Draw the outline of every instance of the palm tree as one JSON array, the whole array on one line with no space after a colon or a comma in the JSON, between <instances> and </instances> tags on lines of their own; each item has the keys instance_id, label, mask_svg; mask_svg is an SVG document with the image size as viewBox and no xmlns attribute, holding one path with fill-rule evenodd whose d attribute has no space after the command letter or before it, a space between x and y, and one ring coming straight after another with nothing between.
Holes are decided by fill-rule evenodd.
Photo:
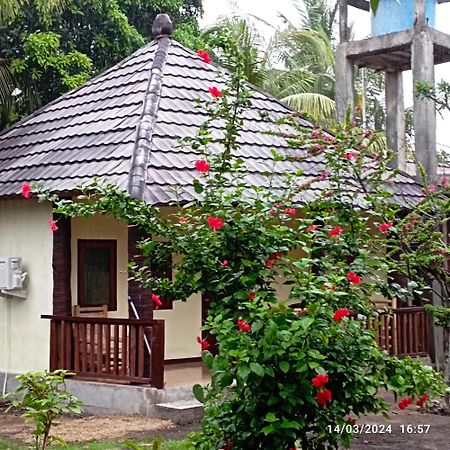
<instances>
[{"instance_id":1,"label":"palm tree","mask_svg":"<svg viewBox=\"0 0 450 450\"><path fill-rule=\"evenodd\" d=\"M223 18L203 33L203 37L206 41L210 35L226 30L229 35L238 42L241 53L244 57L245 73L247 80L251 83L257 86L262 86L265 80L269 64L271 52L271 45L266 46L263 38L255 26L248 20L241 17ZM221 61L222 65L227 66L227 61ZM233 66L228 68L233 71Z\"/></svg>"}]
</instances>

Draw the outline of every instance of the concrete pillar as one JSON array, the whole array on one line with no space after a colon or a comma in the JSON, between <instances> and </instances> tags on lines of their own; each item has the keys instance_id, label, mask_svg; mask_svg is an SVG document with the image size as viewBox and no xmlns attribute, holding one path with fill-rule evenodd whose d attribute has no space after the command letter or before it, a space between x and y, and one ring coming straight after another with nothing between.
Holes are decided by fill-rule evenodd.
<instances>
[{"instance_id":1,"label":"concrete pillar","mask_svg":"<svg viewBox=\"0 0 450 450\"><path fill-rule=\"evenodd\" d=\"M405 130L404 101L403 94L403 77L401 71L385 72L385 87L386 109L386 136L388 148L394 152L394 156L391 162L391 167L406 171L406 165Z\"/></svg>"},{"instance_id":2,"label":"concrete pillar","mask_svg":"<svg viewBox=\"0 0 450 450\"><path fill-rule=\"evenodd\" d=\"M424 167L427 175L430 182L435 182L437 177L436 134L436 113L434 101L420 98L414 96L414 121L415 151L416 161ZM433 42L428 31L425 29L415 34L413 38L412 47L412 67L413 81L414 85L419 81L424 81L434 86L435 77L434 72L434 61Z\"/></svg>"},{"instance_id":3,"label":"concrete pillar","mask_svg":"<svg viewBox=\"0 0 450 450\"><path fill-rule=\"evenodd\" d=\"M353 109L354 105L354 67L352 61L346 56L346 43L342 43L337 46L335 62L336 70L335 76L336 80L335 85L335 95L337 118L338 122L344 122L348 108Z\"/></svg>"}]
</instances>

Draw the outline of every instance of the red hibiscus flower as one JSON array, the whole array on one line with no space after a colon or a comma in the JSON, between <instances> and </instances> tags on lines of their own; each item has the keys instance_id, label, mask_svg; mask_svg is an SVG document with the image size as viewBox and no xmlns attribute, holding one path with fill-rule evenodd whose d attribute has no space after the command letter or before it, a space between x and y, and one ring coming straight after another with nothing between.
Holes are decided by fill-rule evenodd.
<instances>
[{"instance_id":1,"label":"red hibiscus flower","mask_svg":"<svg viewBox=\"0 0 450 450\"><path fill-rule=\"evenodd\" d=\"M273 267L274 263L274 261L269 259L266 263L266 267L269 268Z\"/></svg>"},{"instance_id":2,"label":"red hibiscus flower","mask_svg":"<svg viewBox=\"0 0 450 450\"><path fill-rule=\"evenodd\" d=\"M209 56L207 52L202 50L198 50L197 55L206 63L210 63L212 60Z\"/></svg>"},{"instance_id":3,"label":"red hibiscus flower","mask_svg":"<svg viewBox=\"0 0 450 450\"><path fill-rule=\"evenodd\" d=\"M151 298L155 306L155 309L157 309L162 306L163 303L162 302L159 295L153 293Z\"/></svg>"},{"instance_id":4,"label":"red hibiscus flower","mask_svg":"<svg viewBox=\"0 0 450 450\"><path fill-rule=\"evenodd\" d=\"M199 173L205 173L209 171L210 169L210 167L206 160L200 160L195 162L195 167Z\"/></svg>"},{"instance_id":5,"label":"red hibiscus flower","mask_svg":"<svg viewBox=\"0 0 450 450\"><path fill-rule=\"evenodd\" d=\"M357 157L358 156L358 152L352 151L354 152L348 152L344 154L344 158L348 160L350 160Z\"/></svg>"},{"instance_id":6,"label":"red hibiscus flower","mask_svg":"<svg viewBox=\"0 0 450 450\"><path fill-rule=\"evenodd\" d=\"M22 187L22 195L25 199L29 199L31 195L31 188L30 184L24 184Z\"/></svg>"},{"instance_id":7,"label":"red hibiscus flower","mask_svg":"<svg viewBox=\"0 0 450 450\"><path fill-rule=\"evenodd\" d=\"M241 328L242 331L247 333L247 332L251 331L251 325L249 325L246 321L242 319L238 319L237 322L238 327Z\"/></svg>"},{"instance_id":8,"label":"red hibiscus flower","mask_svg":"<svg viewBox=\"0 0 450 450\"><path fill-rule=\"evenodd\" d=\"M361 284L361 277L354 273L355 272L350 271L349 273L348 271L347 277L348 281L355 284Z\"/></svg>"},{"instance_id":9,"label":"red hibiscus flower","mask_svg":"<svg viewBox=\"0 0 450 450\"><path fill-rule=\"evenodd\" d=\"M331 230L329 231L329 235L330 237L339 236L342 234L343 228L340 226L336 226Z\"/></svg>"},{"instance_id":10,"label":"red hibiscus flower","mask_svg":"<svg viewBox=\"0 0 450 450\"><path fill-rule=\"evenodd\" d=\"M248 294L247 300L250 301L254 300L256 297L256 293L254 292L252 292Z\"/></svg>"},{"instance_id":11,"label":"red hibiscus flower","mask_svg":"<svg viewBox=\"0 0 450 450\"><path fill-rule=\"evenodd\" d=\"M325 389L318 392L317 391L316 398L317 404L323 408L326 409L327 403L332 401L332 393L329 389Z\"/></svg>"},{"instance_id":12,"label":"red hibiscus flower","mask_svg":"<svg viewBox=\"0 0 450 450\"><path fill-rule=\"evenodd\" d=\"M229 440L228 440L225 445L222 450L232 450L233 446L233 442Z\"/></svg>"},{"instance_id":13,"label":"red hibiscus flower","mask_svg":"<svg viewBox=\"0 0 450 450\"><path fill-rule=\"evenodd\" d=\"M316 231L319 227L319 225L316 225L314 224L307 227L306 231L308 232L312 232Z\"/></svg>"},{"instance_id":14,"label":"red hibiscus flower","mask_svg":"<svg viewBox=\"0 0 450 450\"><path fill-rule=\"evenodd\" d=\"M213 86L215 87L210 87L209 90L210 94L215 98L217 98L221 96L222 95L222 91L220 91L217 87Z\"/></svg>"},{"instance_id":15,"label":"red hibiscus flower","mask_svg":"<svg viewBox=\"0 0 450 450\"><path fill-rule=\"evenodd\" d=\"M312 383L315 388L320 388L324 387L329 380L329 378L327 375L319 374L312 379Z\"/></svg>"},{"instance_id":16,"label":"red hibiscus flower","mask_svg":"<svg viewBox=\"0 0 450 450\"><path fill-rule=\"evenodd\" d=\"M349 423L354 425L355 424L357 420L356 418L349 417L345 420L348 422L349 422Z\"/></svg>"},{"instance_id":17,"label":"red hibiscus flower","mask_svg":"<svg viewBox=\"0 0 450 450\"><path fill-rule=\"evenodd\" d=\"M296 213L296 209L294 208L286 208L284 211L285 214L290 215L294 215Z\"/></svg>"},{"instance_id":18,"label":"red hibiscus flower","mask_svg":"<svg viewBox=\"0 0 450 450\"><path fill-rule=\"evenodd\" d=\"M428 397L428 395L429 394L425 393L417 400L416 404L417 406L422 407L426 401Z\"/></svg>"},{"instance_id":19,"label":"red hibiscus flower","mask_svg":"<svg viewBox=\"0 0 450 450\"><path fill-rule=\"evenodd\" d=\"M271 253L269 256L269 260L276 260L282 257L283 255L283 253L281 252L274 252L276 253Z\"/></svg>"},{"instance_id":20,"label":"red hibiscus flower","mask_svg":"<svg viewBox=\"0 0 450 450\"><path fill-rule=\"evenodd\" d=\"M393 222L389 222L378 225L378 229L382 232L386 232L393 226Z\"/></svg>"},{"instance_id":21,"label":"red hibiscus flower","mask_svg":"<svg viewBox=\"0 0 450 450\"><path fill-rule=\"evenodd\" d=\"M222 267L224 267L228 266L228 261L227 260L223 260L221 264Z\"/></svg>"},{"instance_id":22,"label":"red hibiscus flower","mask_svg":"<svg viewBox=\"0 0 450 450\"><path fill-rule=\"evenodd\" d=\"M202 351L206 350L210 347L210 343L205 340L204 340L199 336L197 336L196 339L197 341L201 346Z\"/></svg>"},{"instance_id":23,"label":"red hibiscus flower","mask_svg":"<svg viewBox=\"0 0 450 450\"><path fill-rule=\"evenodd\" d=\"M183 223L187 223L188 221L189 220L182 216L180 217L179 218L179 222Z\"/></svg>"},{"instance_id":24,"label":"red hibiscus flower","mask_svg":"<svg viewBox=\"0 0 450 450\"><path fill-rule=\"evenodd\" d=\"M404 409L408 407L412 402L412 398L410 397L406 397L408 398L403 399L399 402L398 403L398 407L403 410Z\"/></svg>"},{"instance_id":25,"label":"red hibiscus flower","mask_svg":"<svg viewBox=\"0 0 450 450\"><path fill-rule=\"evenodd\" d=\"M51 219L50 220L49 218L48 223L52 232L56 232L58 229L57 222L55 220Z\"/></svg>"},{"instance_id":26,"label":"red hibiscus flower","mask_svg":"<svg viewBox=\"0 0 450 450\"><path fill-rule=\"evenodd\" d=\"M214 217L210 216L212 217L208 217L207 221L209 226L213 229L214 232L222 228L224 224L223 220L219 217Z\"/></svg>"},{"instance_id":27,"label":"red hibiscus flower","mask_svg":"<svg viewBox=\"0 0 450 450\"><path fill-rule=\"evenodd\" d=\"M443 185L441 186L448 187L449 185L449 179L445 176L441 178L440 183Z\"/></svg>"},{"instance_id":28,"label":"red hibiscus flower","mask_svg":"<svg viewBox=\"0 0 450 450\"><path fill-rule=\"evenodd\" d=\"M343 319L342 318L349 316L350 311L346 308L342 308L337 310L334 312L333 318L335 321L339 321Z\"/></svg>"}]
</instances>

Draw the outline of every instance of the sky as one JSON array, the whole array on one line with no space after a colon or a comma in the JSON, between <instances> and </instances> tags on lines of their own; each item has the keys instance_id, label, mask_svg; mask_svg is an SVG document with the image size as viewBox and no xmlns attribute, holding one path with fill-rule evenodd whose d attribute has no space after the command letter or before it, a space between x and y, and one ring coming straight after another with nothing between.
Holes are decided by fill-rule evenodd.
<instances>
[{"instance_id":1,"label":"sky","mask_svg":"<svg viewBox=\"0 0 450 450\"><path fill-rule=\"evenodd\" d=\"M205 13L201 21L202 26L212 25L221 16L239 15L244 16L255 16L268 23L264 25L261 21L255 20L254 23L268 40L273 34L276 28L283 27L283 21L279 16L280 12L295 23L298 13L293 4L302 2L293 0L203 0L203 4ZM370 14L349 6L349 21L353 23L355 39L364 39L370 32ZM447 131L450 115L448 113L443 119L438 116L437 136L438 148L444 149L450 152L450 135ZM450 3L437 5L436 29L450 33ZM410 72L404 72L404 94L406 107L412 106L413 99L412 92L412 78ZM436 66L436 81L443 79L450 81L450 63Z\"/></svg>"}]
</instances>

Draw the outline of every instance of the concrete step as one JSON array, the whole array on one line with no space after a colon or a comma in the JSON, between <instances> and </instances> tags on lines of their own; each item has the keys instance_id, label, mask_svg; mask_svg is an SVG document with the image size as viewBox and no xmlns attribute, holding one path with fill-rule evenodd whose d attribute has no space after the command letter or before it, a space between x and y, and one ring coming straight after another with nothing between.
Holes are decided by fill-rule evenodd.
<instances>
[{"instance_id":1,"label":"concrete step","mask_svg":"<svg viewBox=\"0 0 450 450\"><path fill-rule=\"evenodd\" d=\"M190 399L188 400L181 400L164 403L159 403L155 405L158 417L164 420L171 420L173 423L181 425L196 422L200 420L203 414L203 404L194 399Z\"/></svg>"}]
</instances>

